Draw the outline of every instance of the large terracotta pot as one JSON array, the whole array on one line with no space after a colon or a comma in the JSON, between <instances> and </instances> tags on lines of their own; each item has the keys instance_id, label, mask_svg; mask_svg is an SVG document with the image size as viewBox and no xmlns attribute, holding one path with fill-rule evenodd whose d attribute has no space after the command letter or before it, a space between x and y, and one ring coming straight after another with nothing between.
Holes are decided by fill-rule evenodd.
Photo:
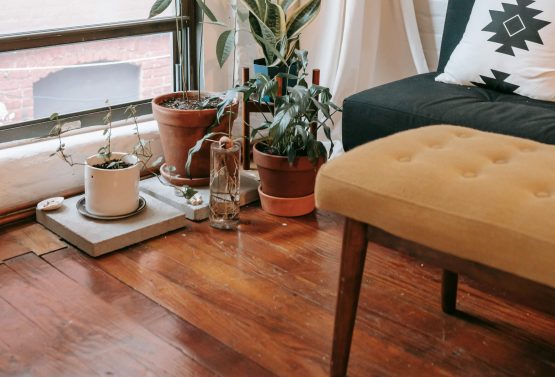
<instances>
[{"instance_id":1,"label":"large terracotta pot","mask_svg":"<svg viewBox=\"0 0 555 377\"><path fill-rule=\"evenodd\" d=\"M179 110L167 108L160 105L164 101L183 94L179 93L171 93L155 97L152 101L153 114L158 123L165 163L161 169L161 174L174 184L195 186L208 185L210 173L210 143L206 142L200 151L194 154L190 170L191 176L187 176L185 167L188 157L189 150L207 133L207 129L212 125L216 117L216 109L194 110ZM229 120L229 115L225 115L217 126L211 132L228 132ZM238 100L230 106L233 113L231 123L236 119L238 112ZM198 92L192 91L186 94L191 98L198 99ZM175 166L176 171L171 173L171 177L165 166ZM210 93L201 92L201 97L214 95Z\"/></svg>"},{"instance_id":2,"label":"large terracotta pot","mask_svg":"<svg viewBox=\"0 0 555 377\"><path fill-rule=\"evenodd\" d=\"M259 173L261 185L259 189L262 206L264 210L272 214L283 216L300 216L314 211L314 190L316 175L320 167L324 161L323 157L316 165L312 164L307 157L299 156L291 166L288 161L287 157L277 156L271 154L265 153L260 150L262 145L259 143L254 146L253 152L254 160L257 166Z\"/></svg>"}]
</instances>

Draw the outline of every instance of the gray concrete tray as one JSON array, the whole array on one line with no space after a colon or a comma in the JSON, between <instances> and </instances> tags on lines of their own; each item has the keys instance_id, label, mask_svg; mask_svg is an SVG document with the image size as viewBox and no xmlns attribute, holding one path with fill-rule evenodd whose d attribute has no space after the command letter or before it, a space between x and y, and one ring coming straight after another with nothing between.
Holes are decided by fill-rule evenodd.
<instances>
[{"instance_id":1,"label":"gray concrete tray","mask_svg":"<svg viewBox=\"0 0 555 377\"><path fill-rule=\"evenodd\" d=\"M158 178L154 177L141 181L140 186L140 190L145 193L156 198L165 203L183 212L186 218L195 221L199 221L207 219L209 215L208 202L209 204L209 193L210 191L208 187L198 187L194 188L203 196L203 203L197 206L193 206L187 203L185 199L176 195L174 188L165 186L159 182ZM241 185L240 194L240 205L242 206L257 201L259 197L257 188L259 184L257 171L242 171L240 181Z\"/></svg>"},{"instance_id":2,"label":"gray concrete tray","mask_svg":"<svg viewBox=\"0 0 555 377\"><path fill-rule=\"evenodd\" d=\"M146 208L138 214L124 219L106 221L90 219L78 213L76 203L83 196L78 196L66 199L60 209L49 212L36 210L37 221L68 242L90 255L96 257L174 230L184 227L187 222L183 212L143 192L141 196L147 201Z\"/></svg>"}]
</instances>

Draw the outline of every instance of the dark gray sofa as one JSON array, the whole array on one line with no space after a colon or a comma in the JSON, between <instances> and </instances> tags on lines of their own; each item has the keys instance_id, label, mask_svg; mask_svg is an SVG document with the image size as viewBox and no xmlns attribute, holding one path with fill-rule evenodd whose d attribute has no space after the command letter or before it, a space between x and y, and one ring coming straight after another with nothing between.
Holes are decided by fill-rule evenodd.
<instances>
[{"instance_id":1,"label":"dark gray sofa","mask_svg":"<svg viewBox=\"0 0 555 377\"><path fill-rule=\"evenodd\" d=\"M344 101L343 124L343 143L346 151L361 144L405 130L435 124L450 124L464 126L480 130L522 137L549 144L555 144L555 103L535 100L512 94L506 94L483 88L453 85L435 82L435 78L444 68L451 54L461 39L471 12L475 0L449 0L439 61L438 72L418 75L361 92L349 97Z\"/></svg>"}]
</instances>

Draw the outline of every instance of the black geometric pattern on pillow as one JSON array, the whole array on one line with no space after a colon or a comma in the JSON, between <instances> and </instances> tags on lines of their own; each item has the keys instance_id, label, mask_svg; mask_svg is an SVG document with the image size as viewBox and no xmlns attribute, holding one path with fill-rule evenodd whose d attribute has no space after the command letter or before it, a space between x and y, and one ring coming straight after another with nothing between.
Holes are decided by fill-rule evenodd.
<instances>
[{"instance_id":1,"label":"black geometric pattern on pillow","mask_svg":"<svg viewBox=\"0 0 555 377\"><path fill-rule=\"evenodd\" d=\"M505 81L510 75L510 74L492 69L491 71L493 74L494 78L489 77L481 75L480 76L484 83L472 82L476 86L495 90L501 92L512 94L520 87Z\"/></svg>"},{"instance_id":2,"label":"black geometric pattern on pillow","mask_svg":"<svg viewBox=\"0 0 555 377\"><path fill-rule=\"evenodd\" d=\"M504 11L489 10L493 21L481 30L496 33L488 40L503 45L495 51L508 55L515 56L513 47L528 51L527 41L544 45L539 33L541 29L551 23L534 17L540 14L544 11L530 8L528 7L536 1L532 0L517 0L517 5L512 4L502 3Z\"/></svg>"}]
</instances>

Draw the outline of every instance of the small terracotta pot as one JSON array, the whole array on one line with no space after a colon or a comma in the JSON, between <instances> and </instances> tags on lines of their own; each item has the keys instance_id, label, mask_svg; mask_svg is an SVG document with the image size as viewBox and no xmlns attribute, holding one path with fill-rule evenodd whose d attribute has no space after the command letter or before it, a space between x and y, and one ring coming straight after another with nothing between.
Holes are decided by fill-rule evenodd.
<instances>
[{"instance_id":1,"label":"small terracotta pot","mask_svg":"<svg viewBox=\"0 0 555 377\"><path fill-rule=\"evenodd\" d=\"M160 105L164 101L182 95L181 91L163 95L153 98L152 103L153 114L158 123L163 152L166 163L165 165L175 166L176 170L170 179L169 173L162 167L161 174L174 184L181 185L187 184L192 186L207 185L209 181L210 169L210 143L206 143L193 157L190 170L191 176L187 176L185 167L188 157L189 150L206 134L207 130L214 122L216 115L217 109L193 110L179 110L167 108ZM217 126L211 132L223 132L227 133L229 124L229 115L225 115ZM231 123L237 118L238 110L238 102L236 99L230 107L233 113ZM186 93L189 98L198 99L198 91L191 91ZM201 97L214 95L206 92L201 92Z\"/></svg>"},{"instance_id":2,"label":"small terracotta pot","mask_svg":"<svg viewBox=\"0 0 555 377\"><path fill-rule=\"evenodd\" d=\"M314 166L307 157L302 156L297 158L291 166L289 163L287 157L272 155L260 151L261 144L257 143L253 149L253 156L259 172L262 190L266 195L283 198L295 198L307 196L314 192L315 181L316 175L320 167L324 162L323 158Z\"/></svg>"}]
</instances>

